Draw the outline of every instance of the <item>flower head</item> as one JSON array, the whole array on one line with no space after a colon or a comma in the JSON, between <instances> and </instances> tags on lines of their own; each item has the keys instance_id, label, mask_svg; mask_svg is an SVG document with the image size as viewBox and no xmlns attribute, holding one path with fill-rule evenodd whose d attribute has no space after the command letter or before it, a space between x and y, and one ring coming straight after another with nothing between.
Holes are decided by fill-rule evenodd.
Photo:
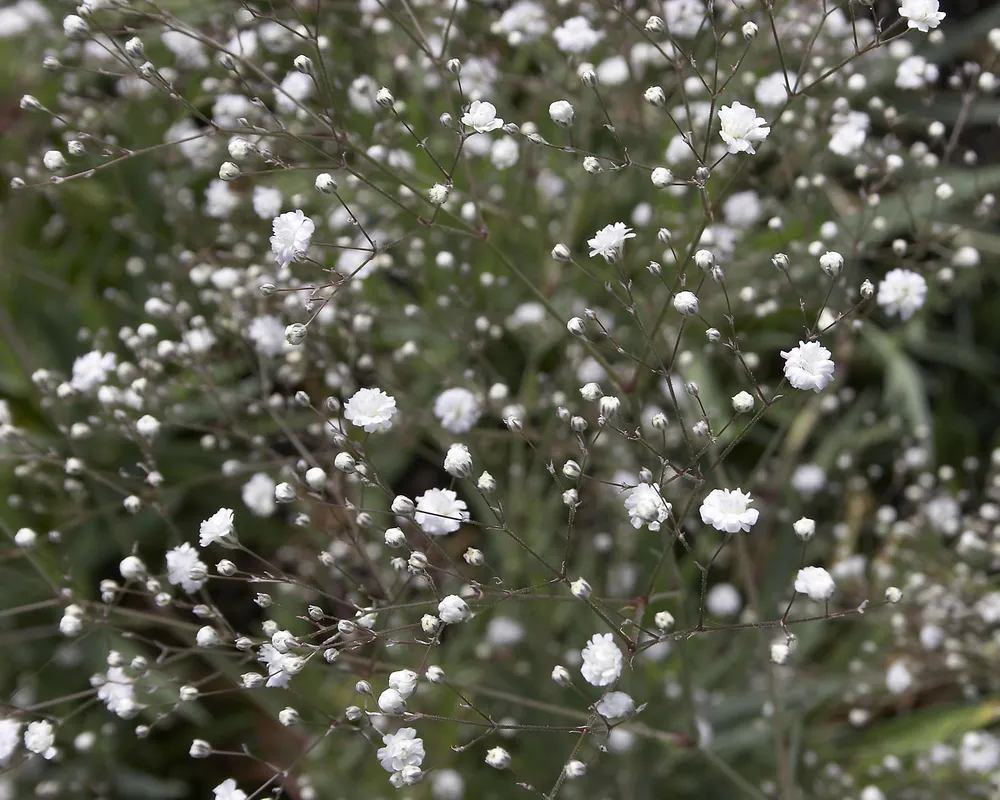
<instances>
[{"instance_id":1,"label":"flower head","mask_svg":"<svg viewBox=\"0 0 1000 800\"><path fill-rule=\"evenodd\" d=\"M415 729L408 727L399 729L395 734L387 734L383 736L384 747L378 749L377 756L382 766L387 772L394 773L402 771L406 766L420 766L425 755L424 747L422 739L418 737Z\"/></svg>"},{"instance_id":2,"label":"flower head","mask_svg":"<svg viewBox=\"0 0 1000 800\"><path fill-rule=\"evenodd\" d=\"M755 142L763 141L769 135L770 127L766 125L766 119L757 116L755 109L735 101L731 106L722 106L718 113L721 125L720 135L728 147L728 153L735 154L743 152L753 155L755 151L753 146Z\"/></svg>"},{"instance_id":3,"label":"flower head","mask_svg":"<svg viewBox=\"0 0 1000 800\"><path fill-rule=\"evenodd\" d=\"M792 387L801 390L810 390L819 392L832 382L835 366L829 350L815 341L806 343L800 341L799 345L788 351L781 351L780 355L785 359L784 374Z\"/></svg>"},{"instance_id":4,"label":"flower head","mask_svg":"<svg viewBox=\"0 0 1000 800\"><path fill-rule=\"evenodd\" d=\"M899 10L900 16L906 18L908 29L915 29L926 34L931 29L937 28L946 15L944 12L939 11L939 0L903 0Z\"/></svg>"},{"instance_id":5,"label":"flower head","mask_svg":"<svg viewBox=\"0 0 1000 800\"><path fill-rule=\"evenodd\" d=\"M440 601L438 607L438 616L443 623L448 624L458 624L469 619L471 615L470 609L464 600L456 595L449 595Z\"/></svg>"},{"instance_id":6,"label":"flower head","mask_svg":"<svg viewBox=\"0 0 1000 800\"><path fill-rule=\"evenodd\" d=\"M52 724L46 720L29 722L24 734L24 746L30 751L37 754L44 754L53 746L54 740L54 730Z\"/></svg>"},{"instance_id":7,"label":"flower head","mask_svg":"<svg viewBox=\"0 0 1000 800\"><path fill-rule=\"evenodd\" d=\"M117 356L113 353L105 353L95 350L77 358L74 362L70 384L75 391L82 392L87 392L105 383L109 373L115 370L117 363Z\"/></svg>"},{"instance_id":8,"label":"flower head","mask_svg":"<svg viewBox=\"0 0 1000 800\"><path fill-rule=\"evenodd\" d=\"M604 33L591 27L589 22L584 16L575 16L567 20L553 31L553 36L560 51L567 53L582 53L588 51L604 38Z\"/></svg>"},{"instance_id":9,"label":"flower head","mask_svg":"<svg viewBox=\"0 0 1000 800\"><path fill-rule=\"evenodd\" d=\"M9 760L16 750L20 742L20 733L22 725L18 720L10 718L0 719L0 767L4 766Z\"/></svg>"},{"instance_id":10,"label":"flower head","mask_svg":"<svg viewBox=\"0 0 1000 800\"><path fill-rule=\"evenodd\" d=\"M501 128L504 124L503 119L498 118L495 106L491 103L478 100L474 100L461 119L462 124L472 129L477 133L488 133Z\"/></svg>"},{"instance_id":11,"label":"flower head","mask_svg":"<svg viewBox=\"0 0 1000 800\"><path fill-rule=\"evenodd\" d=\"M924 304L927 292L927 283L923 276L913 271L897 268L888 272L878 287L877 302L890 316L899 315L904 322L912 317Z\"/></svg>"},{"instance_id":12,"label":"flower head","mask_svg":"<svg viewBox=\"0 0 1000 800\"><path fill-rule=\"evenodd\" d=\"M247 795L243 791L239 789L235 780L230 777L214 788L215 800L246 800Z\"/></svg>"},{"instance_id":13,"label":"flower head","mask_svg":"<svg viewBox=\"0 0 1000 800\"><path fill-rule=\"evenodd\" d=\"M632 697L624 692L615 691L607 693L596 705L595 708L602 716L610 720L626 719L634 715L636 710L635 703Z\"/></svg>"},{"instance_id":14,"label":"flower head","mask_svg":"<svg viewBox=\"0 0 1000 800\"><path fill-rule=\"evenodd\" d=\"M302 209L281 214L273 219L273 234L270 238L271 249L274 254L276 263L281 267L286 267L291 263L296 262L304 256L310 244L315 228L313 221L304 214Z\"/></svg>"},{"instance_id":15,"label":"flower head","mask_svg":"<svg viewBox=\"0 0 1000 800\"><path fill-rule=\"evenodd\" d=\"M435 489L429 490L416 499L416 512L414 517L415 521L425 533L432 535L442 535L452 533L458 530L462 522L468 521L470 517L466 503L460 499L454 491L449 489Z\"/></svg>"},{"instance_id":16,"label":"flower head","mask_svg":"<svg viewBox=\"0 0 1000 800\"><path fill-rule=\"evenodd\" d=\"M759 511L749 507L753 501L749 493L744 493L738 488L733 490L725 489L714 489L704 500L700 508L700 515L703 522L712 526L718 530L730 533L734 533L742 531L747 532L758 521Z\"/></svg>"},{"instance_id":17,"label":"flower head","mask_svg":"<svg viewBox=\"0 0 1000 800\"><path fill-rule=\"evenodd\" d=\"M220 508L215 514L201 523L199 543L201 547L206 547L213 543L230 544L235 543L235 534L234 513L232 509L226 508Z\"/></svg>"},{"instance_id":18,"label":"flower head","mask_svg":"<svg viewBox=\"0 0 1000 800\"><path fill-rule=\"evenodd\" d=\"M806 567L798 571L794 586L796 592L805 594L811 599L818 602L830 600L836 588L834 580L825 569L817 567Z\"/></svg>"},{"instance_id":19,"label":"flower head","mask_svg":"<svg viewBox=\"0 0 1000 800\"><path fill-rule=\"evenodd\" d=\"M397 411L395 398L378 389L361 388L346 403L343 410L344 418L355 426L363 428L367 433L384 432L391 428L391 420Z\"/></svg>"},{"instance_id":20,"label":"flower head","mask_svg":"<svg viewBox=\"0 0 1000 800\"><path fill-rule=\"evenodd\" d=\"M668 517L671 508L671 504L663 500L658 487L647 483L641 483L630 491L625 501L625 507L630 517L630 521L633 527L638 529L645 525L652 531L658 531L661 525Z\"/></svg>"},{"instance_id":21,"label":"flower head","mask_svg":"<svg viewBox=\"0 0 1000 800\"><path fill-rule=\"evenodd\" d=\"M185 592L192 593L198 590L204 582L204 578L191 578L192 570L203 573L208 569L200 559L197 550L186 542L167 552L166 557L166 563L168 575L168 582L172 585L180 585Z\"/></svg>"},{"instance_id":22,"label":"flower head","mask_svg":"<svg viewBox=\"0 0 1000 800\"><path fill-rule=\"evenodd\" d=\"M458 434L468 432L477 422L480 415L479 405L474 394L466 388L456 387L444 391L437 398L434 405L434 414L439 420L443 428L450 432Z\"/></svg>"},{"instance_id":23,"label":"flower head","mask_svg":"<svg viewBox=\"0 0 1000 800\"><path fill-rule=\"evenodd\" d=\"M615 682L621 675L623 663L623 657L621 651L615 643L613 634L594 634L582 651L582 663L581 672L585 680L593 686L606 686Z\"/></svg>"},{"instance_id":24,"label":"flower head","mask_svg":"<svg viewBox=\"0 0 1000 800\"><path fill-rule=\"evenodd\" d=\"M604 258L606 262L613 263L621 259L626 239L636 238L631 229L621 222L607 225L596 233L594 237L587 241L591 248L590 257L599 255Z\"/></svg>"}]
</instances>

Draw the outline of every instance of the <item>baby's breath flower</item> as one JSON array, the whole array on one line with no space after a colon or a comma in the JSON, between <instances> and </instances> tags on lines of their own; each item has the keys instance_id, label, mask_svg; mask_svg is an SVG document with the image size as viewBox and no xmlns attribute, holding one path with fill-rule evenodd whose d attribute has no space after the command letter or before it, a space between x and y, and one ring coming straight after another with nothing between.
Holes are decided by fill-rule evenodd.
<instances>
[{"instance_id":1,"label":"baby's breath flower","mask_svg":"<svg viewBox=\"0 0 1000 800\"><path fill-rule=\"evenodd\" d=\"M367 433L383 433L392 428L392 419L397 410L395 398L389 395L380 389L362 388L355 393L344 406L343 411L344 418L349 422L357 427L363 428Z\"/></svg>"},{"instance_id":2,"label":"baby's breath flower","mask_svg":"<svg viewBox=\"0 0 1000 800\"><path fill-rule=\"evenodd\" d=\"M722 106L718 113L721 126L720 134L727 147L729 153L734 154L742 153L755 154L754 144L767 138L771 128L766 125L766 120L757 116L755 109L735 101L731 106Z\"/></svg>"}]
</instances>

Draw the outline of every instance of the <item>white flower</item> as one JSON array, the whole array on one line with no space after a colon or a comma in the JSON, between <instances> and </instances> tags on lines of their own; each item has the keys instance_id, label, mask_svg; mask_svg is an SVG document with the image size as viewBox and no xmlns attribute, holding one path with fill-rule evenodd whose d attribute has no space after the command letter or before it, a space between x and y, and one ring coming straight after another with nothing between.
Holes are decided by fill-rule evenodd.
<instances>
[{"instance_id":1,"label":"white flower","mask_svg":"<svg viewBox=\"0 0 1000 800\"><path fill-rule=\"evenodd\" d=\"M186 542L166 553L166 563L168 575L168 582L172 585L180 585L185 592L192 593L198 590L204 582L205 578L193 579L189 576L192 570L207 572L206 566L199 558L197 550Z\"/></svg>"},{"instance_id":2,"label":"white flower","mask_svg":"<svg viewBox=\"0 0 1000 800\"><path fill-rule=\"evenodd\" d=\"M939 0L903 0L899 12L901 16L907 19L907 29L915 29L926 34L931 29L937 28L946 15L944 12L939 12Z\"/></svg>"},{"instance_id":3,"label":"white flower","mask_svg":"<svg viewBox=\"0 0 1000 800\"><path fill-rule=\"evenodd\" d=\"M558 125L562 127L569 127L574 123L575 114L573 106L567 100L559 100L550 104L548 111L551 119Z\"/></svg>"},{"instance_id":4,"label":"white flower","mask_svg":"<svg viewBox=\"0 0 1000 800\"><path fill-rule=\"evenodd\" d=\"M399 729L396 733L384 735L382 741L385 746L378 749L377 756L382 766L387 772L394 773L402 771L405 767L412 766L419 767L424 759L425 753L422 739L418 737L415 729L407 727Z\"/></svg>"},{"instance_id":5,"label":"white flower","mask_svg":"<svg viewBox=\"0 0 1000 800\"><path fill-rule=\"evenodd\" d=\"M470 516L465 502L459 498L452 489L434 489L429 490L416 499L416 512L414 517L415 521L426 534L433 535L443 535L455 532L460 528L462 522L470 520Z\"/></svg>"},{"instance_id":6,"label":"white flower","mask_svg":"<svg viewBox=\"0 0 1000 800\"><path fill-rule=\"evenodd\" d=\"M770 131L765 119L757 117L755 109L734 101L733 106L722 106L718 112L721 125L720 135L728 147L728 152L734 154L745 152L751 155L755 153L753 143L765 140Z\"/></svg>"},{"instance_id":7,"label":"white flower","mask_svg":"<svg viewBox=\"0 0 1000 800\"><path fill-rule=\"evenodd\" d=\"M24 734L24 747L35 754L44 754L53 746L54 740L54 730L52 724L46 720L29 722Z\"/></svg>"},{"instance_id":8,"label":"white flower","mask_svg":"<svg viewBox=\"0 0 1000 800\"><path fill-rule=\"evenodd\" d=\"M592 685L600 687L609 685L615 682L621 675L623 663L623 657L621 651L615 643L613 634L594 634L582 651L582 661L581 672L585 680Z\"/></svg>"},{"instance_id":9,"label":"white flower","mask_svg":"<svg viewBox=\"0 0 1000 800\"><path fill-rule=\"evenodd\" d=\"M798 571L794 586L796 592L808 595L810 599L817 602L830 600L836 588L833 579L825 569L817 567L806 567Z\"/></svg>"},{"instance_id":10,"label":"white flower","mask_svg":"<svg viewBox=\"0 0 1000 800\"><path fill-rule=\"evenodd\" d=\"M752 395L745 391L741 391L731 398L732 407L736 413L747 413L753 410L754 406L754 399Z\"/></svg>"},{"instance_id":11,"label":"white flower","mask_svg":"<svg viewBox=\"0 0 1000 800\"><path fill-rule=\"evenodd\" d=\"M718 530L730 533L735 533L741 531L748 532L753 525L757 522L759 514L758 510L749 507L753 501L749 493L744 493L738 488L733 490L725 489L714 489L704 500L700 508L700 515L703 522L712 526Z\"/></svg>"},{"instance_id":12,"label":"white flower","mask_svg":"<svg viewBox=\"0 0 1000 800\"><path fill-rule=\"evenodd\" d=\"M683 291L676 293L673 299L673 307L683 316L690 316L698 313L699 309L699 299L693 292L687 291Z\"/></svg>"},{"instance_id":13,"label":"white flower","mask_svg":"<svg viewBox=\"0 0 1000 800\"><path fill-rule=\"evenodd\" d=\"M984 731L969 731L963 735L959 752L959 763L963 771L985 775L993 772L1000 763L1000 741L993 735Z\"/></svg>"},{"instance_id":14,"label":"white flower","mask_svg":"<svg viewBox=\"0 0 1000 800\"><path fill-rule=\"evenodd\" d=\"M300 210L283 213L274 218L272 225L273 229L273 234L270 238L271 249L279 266L284 267L301 259L305 254L309 246L315 227L313 221Z\"/></svg>"},{"instance_id":15,"label":"white flower","mask_svg":"<svg viewBox=\"0 0 1000 800\"><path fill-rule=\"evenodd\" d=\"M582 53L588 51L604 38L604 31L597 31L591 28L589 21L585 17L576 16L567 20L553 31L553 36L556 41L558 49L565 53Z\"/></svg>"},{"instance_id":16,"label":"white flower","mask_svg":"<svg viewBox=\"0 0 1000 800\"><path fill-rule=\"evenodd\" d=\"M272 219L278 215L281 209L283 199L281 191L278 188L259 185L254 188L252 199L252 204L256 215L262 220Z\"/></svg>"},{"instance_id":17,"label":"white flower","mask_svg":"<svg viewBox=\"0 0 1000 800\"><path fill-rule=\"evenodd\" d=\"M615 691L607 694L596 704L596 710L604 717L612 721L619 719L625 719L634 715L635 711L635 703L632 697L624 692Z\"/></svg>"},{"instance_id":18,"label":"white flower","mask_svg":"<svg viewBox=\"0 0 1000 800\"><path fill-rule=\"evenodd\" d=\"M215 514L201 523L199 543L202 548L217 542L224 545L234 544L236 540L233 510L228 508L220 508Z\"/></svg>"},{"instance_id":19,"label":"white flower","mask_svg":"<svg viewBox=\"0 0 1000 800\"><path fill-rule=\"evenodd\" d=\"M630 521L633 527L638 529L645 525L652 531L659 531L661 523L667 520L672 504L664 501L657 486L645 483L641 483L630 491L625 501L625 507L630 517Z\"/></svg>"},{"instance_id":20,"label":"white flower","mask_svg":"<svg viewBox=\"0 0 1000 800\"><path fill-rule=\"evenodd\" d=\"M793 529L796 535L805 541L808 541L815 534L816 524L814 520L806 517L802 517L793 523Z\"/></svg>"},{"instance_id":21,"label":"white flower","mask_svg":"<svg viewBox=\"0 0 1000 800\"><path fill-rule=\"evenodd\" d=\"M494 167L499 170L504 170L513 166L518 162L519 156L519 147L517 142L512 136L505 136L492 143L490 157Z\"/></svg>"},{"instance_id":22,"label":"white flower","mask_svg":"<svg viewBox=\"0 0 1000 800\"><path fill-rule=\"evenodd\" d=\"M313 80L309 75L296 71L287 74L280 84L280 89L275 89L275 100L279 111L288 114L294 113L302 103L310 97L314 90Z\"/></svg>"},{"instance_id":23,"label":"white flower","mask_svg":"<svg viewBox=\"0 0 1000 800\"><path fill-rule=\"evenodd\" d=\"M712 587L706 596L705 606L712 615L720 617L735 617L740 611L743 603L741 595L733 585L728 583L721 583Z\"/></svg>"},{"instance_id":24,"label":"white flower","mask_svg":"<svg viewBox=\"0 0 1000 800\"><path fill-rule=\"evenodd\" d=\"M94 350L79 357L74 361L70 383L71 387L77 392L87 392L105 383L109 374L114 371L117 365L117 356L113 353L104 353Z\"/></svg>"},{"instance_id":25,"label":"white flower","mask_svg":"<svg viewBox=\"0 0 1000 800\"><path fill-rule=\"evenodd\" d=\"M464 433L473 428L479 419L480 413L479 405L474 394L465 388L456 387L444 391L436 398L434 406L434 414L441 423L442 427L450 432L458 434Z\"/></svg>"},{"instance_id":26,"label":"white flower","mask_svg":"<svg viewBox=\"0 0 1000 800\"><path fill-rule=\"evenodd\" d=\"M786 101L788 96L786 85L786 75L779 71L762 78L757 82L755 90L755 100L763 106L772 107L782 106ZM796 75L788 75L788 81L794 88Z\"/></svg>"},{"instance_id":27,"label":"white flower","mask_svg":"<svg viewBox=\"0 0 1000 800\"><path fill-rule=\"evenodd\" d=\"M215 800L246 800L247 795L243 791L239 789L235 780L230 778L214 788Z\"/></svg>"},{"instance_id":28,"label":"white flower","mask_svg":"<svg viewBox=\"0 0 1000 800\"><path fill-rule=\"evenodd\" d=\"M879 282L877 301L889 316L899 315L902 320L906 321L916 313L924 304L927 292L927 283L923 276L913 271L897 268L888 272L883 280Z\"/></svg>"},{"instance_id":29,"label":"white flower","mask_svg":"<svg viewBox=\"0 0 1000 800\"><path fill-rule=\"evenodd\" d=\"M0 767L5 766L15 751L20 742L21 723L14 719L8 718L0 719Z\"/></svg>"},{"instance_id":30,"label":"white flower","mask_svg":"<svg viewBox=\"0 0 1000 800\"><path fill-rule=\"evenodd\" d=\"M893 694L903 694L913 685L913 677L904 660L898 660L889 667L886 674L885 681L887 689Z\"/></svg>"},{"instance_id":31,"label":"white flower","mask_svg":"<svg viewBox=\"0 0 1000 800\"><path fill-rule=\"evenodd\" d=\"M503 748L498 746L490 749L487 753L485 760L486 764L496 769L505 769L510 763L511 758L508 752Z\"/></svg>"},{"instance_id":32,"label":"white flower","mask_svg":"<svg viewBox=\"0 0 1000 800\"><path fill-rule=\"evenodd\" d=\"M706 5L700 0L667 0L663 5L664 20L668 31L671 36L689 38L695 36L701 28L706 14Z\"/></svg>"},{"instance_id":33,"label":"white flower","mask_svg":"<svg viewBox=\"0 0 1000 800\"><path fill-rule=\"evenodd\" d=\"M898 88L909 89L921 89L927 84L932 84L936 82L939 76L939 71L937 66L928 62L925 57L917 54L906 58L898 65L895 84Z\"/></svg>"},{"instance_id":34,"label":"white flower","mask_svg":"<svg viewBox=\"0 0 1000 800\"><path fill-rule=\"evenodd\" d=\"M800 341L798 346L788 351L781 351L780 355L785 359L784 374L792 387L801 390L821 391L832 382L835 366L829 350L816 341L806 342Z\"/></svg>"},{"instance_id":35,"label":"white flower","mask_svg":"<svg viewBox=\"0 0 1000 800\"><path fill-rule=\"evenodd\" d=\"M128 718L137 711L133 681L125 672L122 667L109 667L97 694L98 699L105 703L107 710L124 718Z\"/></svg>"},{"instance_id":36,"label":"white flower","mask_svg":"<svg viewBox=\"0 0 1000 800\"><path fill-rule=\"evenodd\" d=\"M396 689L388 688L381 693L377 700L377 704L381 712L388 715L400 715L405 709L405 699Z\"/></svg>"},{"instance_id":37,"label":"white flower","mask_svg":"<svg viewBox=\"0 0 1000 800\"><path fill-rule=\"evenodd\" d=\"M357 391L347 402L344 406L343 411L344 418L355 426L363 428L367 433L382 432L388 431L392 425L391 419L397 411L395 398L378 389L362 388Z\"/></svg>"},{"instance_id":38,"label":"white flower","mask_svg":"<svg viewBox=\"0 0 1000 800\"><path fill-rule=\"evenodd\" d=\"M443 623L448 624L459 624L469 619L471 615L469 608L463 599L455 595L448 595L439 602L438 609L438 616Z\"/></svg>"},{"instance_id":39,"label":"white flower","mask_svg":"<svg viewBox=\"0 0 1000 800\"><path fill-rule=\"evenodd\" d=\"M398 692L404 700L410 696L416 689L418 678L417 672L407 669L391 672L388 679L389 688L393 689Z\"/></svg>"},{"instance_id":40,"label":"white flower","mask_svg":"<svg viewBox=\"0 0 1000 800\"><path fill-rule=\"evenodd\" d=\"M250 513L258 517L270 517L276 509L276 504L274 497L275 481L265 473L257 473L250 478L242 488L241 496Z\"/></svg>"},{"instance_id":41,"label":"white flower","mask_svg":"<svg viewBox=\"0 0 1000 800\"><path fill-rule=\"evenodd\" d=\"M474 100L461 119L462 124L478 133L488 133L503 127L504 121L497 117L496 109L493 104L479 100Z\"/></svg>"},{"instance_id":42,"label":"white flower","mask_svg":"<svg viewBox=\"0 0 1000 800\"><path fill-rule=\"evenodd\" d=\"M267 666L269 677L265 685L269 687L287 688L290 678L301 670L304 664L303 659L289 653L283 653L269 643L264 643L259 649L257 660Z\"/></svg>"},{"instance_id":43,"label":"white flower","mask_svg":"<svg viewBox=\"0 0 1000 800\"><path fill-rule=\"evenodd\" d=\"M636 238L631 229L621 222L607 225L596 233L594 237L587 241L591 248L590 257L599 255L604 258L607 263L614 263L621 258L626 239Z\"/></svg>"},{"instance_id":44,"label":"white flower","mask_svg":"<svg viewBox=\"0 0 1000 800\"><path fill-rule=\"evenodd\" d=\"M285 327L281 320L269 313L261 317L253 317L247 329L247 336L254 345L256 351L266 358L272 358L285 352L288 348L288 343L285 337Z\"/></svg>"},{"instance_id":45,"label":"white flower","mask_svg":"<svg viewBox=\"0 0 1000 800\"><path fill-rule=\"evenodd\" d=\"M457 478L467 478L472 474L473 466L473 461L468 449L464 444L451 444L444 460L444 469L450 475Z\"/></svg>"}]
</instances>

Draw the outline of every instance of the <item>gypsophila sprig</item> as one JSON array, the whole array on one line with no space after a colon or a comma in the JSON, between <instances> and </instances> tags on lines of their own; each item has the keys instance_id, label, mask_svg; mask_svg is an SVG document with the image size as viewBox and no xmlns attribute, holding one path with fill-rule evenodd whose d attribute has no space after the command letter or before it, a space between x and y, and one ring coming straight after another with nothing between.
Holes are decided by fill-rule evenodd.
<instances>
[{"instance_id":1,"label":"gypsophila sprig","mask_svg":"<svg viewBox=\"0 0 1000 800\"><path fill-rule=\"evenodd\" d=\"M989 144L1000 32L967 8L958 27L936 0L897 0L895 6L669 0L648 9L629 3L458 2L225 5L87 2L59 13L33 0L0 8L0 51L22 94L4 123L4 301L0 306L0 468L4 501L0 629L9 657L0 662L0 797L172 795L238 800L283 794L309 800L346 785L352 797L605 797L756 797L871 800L993 797L1000 760L991 699L997 695L999 452L993 452L995 245L1000 179Z\"/></svg>"}]
</instances>

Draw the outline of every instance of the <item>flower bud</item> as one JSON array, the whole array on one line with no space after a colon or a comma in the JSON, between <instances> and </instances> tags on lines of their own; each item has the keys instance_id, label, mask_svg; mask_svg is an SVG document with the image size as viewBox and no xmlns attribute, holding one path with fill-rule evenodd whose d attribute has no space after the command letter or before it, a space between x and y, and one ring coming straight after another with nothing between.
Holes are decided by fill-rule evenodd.
<instances>
[{"instance_id":1,"label":"flower bud","mask_svg":"<svg viewBox=\"0 0 1000 800\"><path fill-rule=\"evenodd\" d=\"M793 530L798 537L804 541L808 541L815 533L816 525L814 520L806 517L803 517L793 523Z\"/></svg>"},{"instance_id":2,"label":"flower bud","mask_svg":"<svg viewBox=\"0 0 1000 800\"><path fill-rule=\"evenodd\" d=\"M746 391L742 391L733 396L731 401L734 410L738 413L747 413L753 410L754 406L754 399L752 395Z\"/></svg>"},{"instance_id":3,"label":"flower bud","mask_svg":"<svg viewBox=\"0 0 1000 800\"><path fill-rule=\"evenodd\" d=\"M375 98L376 104L385 109L391 109L394 104L394 98L391 92L386 87L382 87L377 91Z\"/></svg>"},{"instance_id":4,"label":"flower bud","mask_svg":"<svg viewBox=\"0 0 1000 800\"><path fill-rule=\"evenodd\" d=\"M240 177L241 173L240 167L235 163L227 161L222 164L219 170L219 178L224 181L231 181Z\"/></svg>"},{"instance_id":5,"label":"flower bud","mask_svg":"<svg viewBox=\"0 0 1000 800\"><path fill-rule=\"evenodd\" d=\"M651 181L654 186L659 189L663 189L669 187L673 180L673 175L670 169L662 167L656 167L651 174Z\"/></svg>"},{"instance_id":6,"label":"flower bud","mask_svg":"<svg viewBox=\"0 0 1000 800\"><path fill-rule=\"evenodd\" d=\"M660 86L651 86L644 91L644 98L646 102L655 107L661 107L665 104L666 100L665 94L663 90Z\"/></svg>"},{"instance_id":7,"label":"flower bud","mask_svg":"<svg viewBox=\"0 0 1000 800\"><path fill-rule=\"evenodd\" d=\"M573 595L579 599L584 600L588 600L591 596L592 590L590 585L584 578L579 578L571 583L570 588Z\"/></svg>"},{"instance_id":8,"label":"flower bud","mask_svg":"<svg viewBox=\"0 0 1000 800\"><path fill-rule=\"evenodd\" d=\"M571 258L571 252L567 246L562 243L558 243L552 248L551 255L554 260L562 262L568 262Z\"/></svg>"},{"instance_id":9,"label":"flower bud","mask_svg":"<svg viewBox=\"0 0 1000 800\"><path fill-rule=\"evenodd\" d=\"M715 264L715 258L712 252L706 249L700 249L695 254L694 258L696 266L701 269L706 270L711 269Z\"/></svg>"},{"instance_id":10,"label":"flower bud","mask_svg":"<svg viewBox=\"0 0 1000 800\"><path fill-rule=\"evenodd\" d=\"M699 310L699 301L697 296L693 293L689 291L683 291L676 294L673 299L673 307L683 316L691 316L697 314Z\"/></svg>"},{"instance_id":11,"label":"flower bud","mask_svg":"<svg viewBox=\"0 0 1000 800\"><path fill-rule=\"evenodd\" d=\"M821 268L829 277L836 277L842 270L844 263L844 258L839 252L829 251L820 256L819 262Z\"/></svg>"},{"instance_id":12,"label":"flower bud","mask_svg":"<svg viewBox=\"0 0 1000 800\"><path fill-rule=\"evenodd\" d=\"M323 172L319 174L316 178L314 183L315 189L324 194L334 194L337 190L338 184L331 174Z\"/></svg>"},{"instance_id":13,"label":"flower bud","mask_svg":"<svg viewBox=\"0 0 1000 800\"><path fill-rule=\"evenodd\" d=\"M586 333L586 323L581 317L573 317L566 324L567 329L573 336L583 337Z\"/></svg>"}]
</instances>

